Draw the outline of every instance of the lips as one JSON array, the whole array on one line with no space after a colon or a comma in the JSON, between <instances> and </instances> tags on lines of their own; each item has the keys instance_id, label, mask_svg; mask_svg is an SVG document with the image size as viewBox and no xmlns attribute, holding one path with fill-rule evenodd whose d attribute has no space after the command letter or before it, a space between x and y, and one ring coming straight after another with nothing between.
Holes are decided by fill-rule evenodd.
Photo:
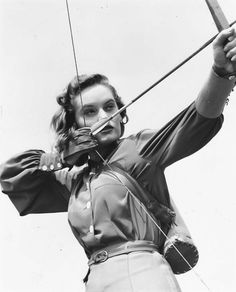
<instances>
[{"instance_id":1,"label":"lips","mask_svg":"<svg viewBox=\"0 0 236 292\"><path fill-rule=\"evenodd\" d=\"M113 130L113 127L111 125L107 125L102 129L101 133L104 133L109 132Z\"/></svg>"}]
</instances>

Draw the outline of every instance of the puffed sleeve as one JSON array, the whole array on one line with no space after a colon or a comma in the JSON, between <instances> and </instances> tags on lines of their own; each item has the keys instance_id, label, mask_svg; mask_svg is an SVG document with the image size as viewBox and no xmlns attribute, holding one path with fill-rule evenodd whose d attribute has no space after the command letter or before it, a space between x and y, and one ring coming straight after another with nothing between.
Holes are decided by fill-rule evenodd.
<instances>
[{"instance_id":1,"label":"puffed sleeve","mask_svg":"<svg viewBox=\"0 0 236 292\"><path fill-rule=\"evenodd\" d=\"M34 213L45 213L62 212L67 211L67 208L70 194L66 186L59 182L53 172L44 172L38 168L41 156L44 152L40 150L29 150L15 156L2 165L0 171L0 182L2 186L2 192L8 195L10 199L15 206L21 216Z\"/></svg>"},{"instance_id":2,"label":"puffed sleeve","mask_svg":"<svg viewBox=\"0 0 236 292\"><path fill-rule=\"evenodd\" d=\"M158 131L150 130L145 130L139 133L137 137L137 146L141 155L148 158L161 167L164 168L177 161L192 154L200 149L208 143L216 134L221 128L223 121L223 114L216 118L207 118L199 114L196 109L194 102Z\"/></svg>"}]
</instances>

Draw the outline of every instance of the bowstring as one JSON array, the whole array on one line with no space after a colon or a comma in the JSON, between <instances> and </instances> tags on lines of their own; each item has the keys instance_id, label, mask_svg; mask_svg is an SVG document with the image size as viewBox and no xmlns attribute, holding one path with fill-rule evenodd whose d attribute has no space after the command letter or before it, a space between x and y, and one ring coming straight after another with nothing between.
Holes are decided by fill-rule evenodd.
<instances>
[{"instance_id":1,"label":"bowstring","mask_svg":"<svg viewBox=\"0 0 236 292\"><path fill-rule=\"evenodd\" d=\"M107 166L112 172L112 173L121 184L128 192L132 197L140 206L148 217L153 223L156 227L164 236L167 240L171 240L170 239L165 233L162 229L152 217L146 209L146 208L141 201L137 199L137 198L132 192L119 178L114 172L108 161L106 161L102 155L96 150L97 151L95 151L100 158L103 162L103 164ZM67 15L69 26L71 41L72 45L73 55L76 73L77 80L78 82L79 93L82 109L83 107L83 102L81 92L81 88L79 82L79 76L78 65L75 48L73 33L71 19L69 5L68 0L65 0L66 4ZM170 244L180 256L186 263L189 267L191 271L193 271L196 276L207 289L209 291L211 291L208 286L199 274L196 272L188 261L174 244L175 243L169 242L172 244ZM86 127L86 123L85 118L83 113L84 124Z\"/></svg>"},{"instance_id":2,"label":"bowstring","mask_svg":"<svg viewBox=\"0 0 236 292\"><path fill-rule=\"evenodd\" d=\"M67 17L69 25L70 35L72 47L74 62L76 72L76 76L78 84L79 94L81 105L82 110L83 108L83 101L81 92L81 88L79 80L79 76L78 65L76 53L75 48L73 33L71 19L69 5L68 0L65 0L66 3ZM86 123L84 113L83 114L84 126L86 126Z\"/></svg>"}]
</instances>

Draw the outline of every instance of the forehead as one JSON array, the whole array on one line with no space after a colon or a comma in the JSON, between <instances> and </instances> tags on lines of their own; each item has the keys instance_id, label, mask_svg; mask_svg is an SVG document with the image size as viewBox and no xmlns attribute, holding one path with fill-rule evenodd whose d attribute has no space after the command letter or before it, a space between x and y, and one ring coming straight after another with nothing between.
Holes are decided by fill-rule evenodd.
<instances>
[{"instance_id":1,"label":"forehead","mask_svg":"<svg viewBox=\"0 0 236 292\"><path fill-rule=\"evenodd\" d=\"M99 84L100 85L95 85L82 90L81 94L83 106L88 105L99 105L104 103L110 100L115 100L111 90L107 87L103 85ZM80 95L77 95L75 98L75 104L78 106L82 105L81 104L81 100Z\"/></svg>"}]
</instances>

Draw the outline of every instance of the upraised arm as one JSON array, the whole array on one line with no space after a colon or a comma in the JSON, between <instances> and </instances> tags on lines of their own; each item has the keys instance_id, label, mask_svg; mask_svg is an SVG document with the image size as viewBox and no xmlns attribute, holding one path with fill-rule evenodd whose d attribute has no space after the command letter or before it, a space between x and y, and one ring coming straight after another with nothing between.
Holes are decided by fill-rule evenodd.
<instances>
[{"instance_id":1,"label":"upraised arm","mask_svg":"<svg viewBox=\"0 0 236 292\"><path fill-rule=\"evenodd\" d=\"M232 90L235 85L236 81L236 32L234 28L229 28L222 31L213 42L213 53L214 61L212 69L208 78L199 94L199 95L196 101L196 107L198 112L202 115L208 118L214 118L218 117L222 113L227 99Z\"/></svg>"}]
</instances>

